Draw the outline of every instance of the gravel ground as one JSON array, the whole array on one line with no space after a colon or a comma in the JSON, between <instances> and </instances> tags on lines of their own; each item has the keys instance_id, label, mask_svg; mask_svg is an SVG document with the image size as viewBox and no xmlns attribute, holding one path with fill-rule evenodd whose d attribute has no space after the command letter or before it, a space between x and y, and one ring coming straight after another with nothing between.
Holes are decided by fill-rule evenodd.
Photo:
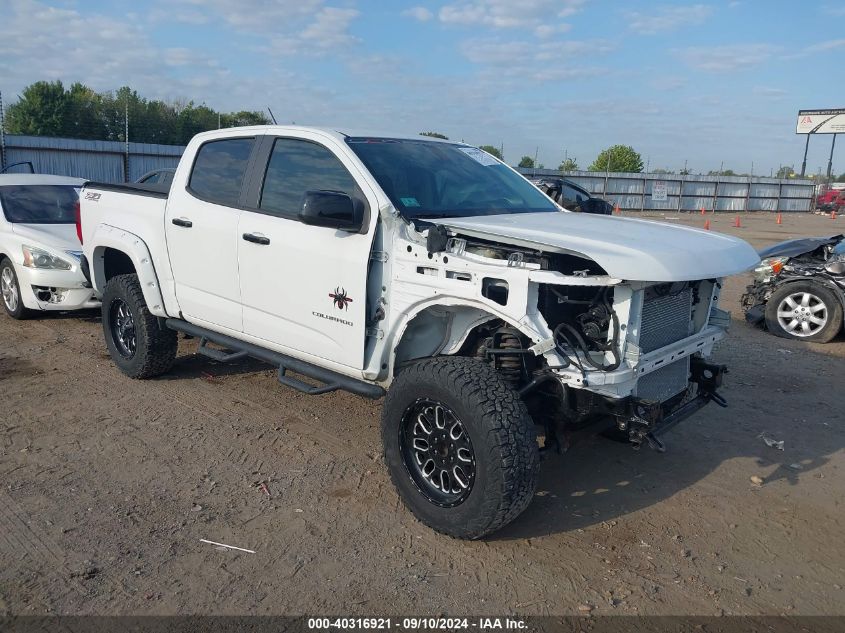
<instances>
[{"instance_id":1,"label":"gravel ground","mask_svg":"<svg viewBox=\"0 0 845 633\"><path fill-rule=\"evenodd\" d=\"M732 368L723 391L731 406L725 410L711 405L664 437L669 452L636 451L587 431L576 435L568 452L544 460L538 493L529 509L510 527L483 542L462 542L438 535L416 522L400 504L381 462L378 426L379 404L341 393L310 398L276 384L274 372L256 361L224 365L194 356L195 342L183 341L174 371L161 379L139 383L121 376L108 359L97 314L56 315L20 323L0 315L0 482L0 614L523 614L650 614L845 614L845 550L839 542L845 526L845 431L843 427L845 347L842 336L827 346L782 340L742 322L738 302L746 279L729 279L722 305L735 313L731 337L717 349L716 359ZM771 214L742 215L743 228L733 228L734 215L710 216L712 229L740 235L758 247L793 236L842 233L845 220L785 215L781 226ZM704 217L681 213L665 219L701 227ZM221 551L200 538L236 545L256 552ZM760 435L785 441L783 452L767 446Z\"/></svg>"}]
</instances>

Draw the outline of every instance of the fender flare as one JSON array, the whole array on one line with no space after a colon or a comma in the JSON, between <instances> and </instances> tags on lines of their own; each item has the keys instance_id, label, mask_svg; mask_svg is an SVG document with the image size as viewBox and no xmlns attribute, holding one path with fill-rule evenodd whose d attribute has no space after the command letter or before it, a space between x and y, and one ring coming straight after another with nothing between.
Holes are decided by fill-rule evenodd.
<instances>
[{"instance_id":1,"label":"fender flare","mask_svg":"<svg viewBox=\"0 0 845 633\"><path fill-rule=\"evenodd\" d=\"M132 262L140 281L144 298L151 313L160 317L167 317L158 278L152 260L149 248L142 238L123 229L100 223L91 239L92 243L96 244L93 250L91 263L92 283L95 288L101 295L105 285L104 253L107 248L114 249L125 254Z\"/></svg>"}]
</instances>

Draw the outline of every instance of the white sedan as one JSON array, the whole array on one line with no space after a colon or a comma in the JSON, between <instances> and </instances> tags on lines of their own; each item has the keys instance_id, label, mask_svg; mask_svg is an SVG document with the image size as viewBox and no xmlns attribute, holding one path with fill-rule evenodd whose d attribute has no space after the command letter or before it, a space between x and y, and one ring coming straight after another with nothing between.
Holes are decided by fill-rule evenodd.
<instances>
[{"instance_id":1,"label":"white sedan","mask_svg":"<svg viewBox=\"0 0 845 633\"><path fill-rule=\"evenodd\" d=\"M37 174L0 174L0 288L4 310L13 318L22 319L37 311L60 311L99 307L100 302L80 269L81 246L75 225L79 190L85 181L81 179Z\"/></svg>"}]
</instances>

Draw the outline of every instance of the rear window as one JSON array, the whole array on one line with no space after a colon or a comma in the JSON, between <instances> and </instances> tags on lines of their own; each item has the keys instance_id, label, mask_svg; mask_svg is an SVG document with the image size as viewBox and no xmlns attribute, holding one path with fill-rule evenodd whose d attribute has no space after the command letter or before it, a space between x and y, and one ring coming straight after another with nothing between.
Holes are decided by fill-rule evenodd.
<instances>
[{"instance_id":1,"label":"rear window","mask_svg":"<svg viewBox=\"0 0 845 633\"><path fill-rule=\"evenodd\" d=\"M13 223L40 224L75 224L75 205L78 200L79 188L71 185L10 185L0 187L0 206L7 221Z\"/></svg>"},{"instance_id":2,"label":"rear window","mask_svg":"<svg viewBox=\"0 0 845 633\"><path fill-rule=\"evenodd\" d=\"M208 142L202 145L198 151L189 184L191 191L198 196L210 202L228 206L236 206L239 199L244 176L254 141L254 138L237 138Z\"/></svg>"}]
</instances>

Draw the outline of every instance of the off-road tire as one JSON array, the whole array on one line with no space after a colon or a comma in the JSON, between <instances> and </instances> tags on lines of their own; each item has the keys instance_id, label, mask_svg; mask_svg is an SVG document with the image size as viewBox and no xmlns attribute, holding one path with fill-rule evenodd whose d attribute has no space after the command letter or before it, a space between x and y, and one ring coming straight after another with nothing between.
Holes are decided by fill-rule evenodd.
<instances>
[{"instance_id":1,"label":"off-road tire","mask_svg":"<svg viewBox=\"0 0 845 633\"><path fill-rule=\"evenodd\" d=\"M151 378L167 372L172 365L176 356L178 344L177 333L164 327L157 318L150 312L144 299L140 283L136 274L125 274L116 276L109 280L104 289L102 300L102 321L105 339L111 358L122 373L132 378L139 379ZM119 349L111 325L111 311L116 302L122 302L130 309L134 322L136 344L134 354L130 357L125 356Z\"/></svg>"},{"instance_id":2,"label":"off-road tire","mask_svg":"<svg viewBox=\"0 0 845 633\"><path fill-rule=\"evenodd\" d=\"M23 320L33 316L33 311L25 307L18 278L12 262L8 258L4 257L0 259L0 277L1 279L5 269L11 270L11 278L15 286L17 294L17 305L15 310L10 310L5 301L0 297L0 304L2 304L5 311L12 318L18 320Z\"/></svg>"},{"instance_id":3,"label":"off-road tire","mask_svg":"<svg viewBox=\"0 0 845 633\"><path fill-rule=\"evenodd\" d=\"M843 324L843 309L841 301L832 290L823 285L817 283L800 281L786 284L774 291L767 302L765 312L765 320L767 329L777 336L794 340L821 343L826 343L835 338L842 328ZM827 321L824 326L812 335L801 337L793 335L780 325L777 314L780 305L788 295L806 292L817 297L824 303L827 310Z\"/></svg>"},{"instance_id":4,"label":"off-road tire","mask_svg":"<svg viewBox=\"0 0 845 633\"><path fill-rule=\"evenodd\" d=\"M422 360L411 364L396 377L387 394L382 414L382 435L386 463L392 480L403 502L420 521L437 531L460 539L479 539L496 531L512 521L527 508L535 493L539 470L539 453L534 424L524 403L491 366L475 359L459 357L442 357ZM475 469L474 481L466 499L451 507L442 507L429 499L412 477L403 457L400 436L405 415L422 399L444 403L459 418L472 443Z\"/></svg>"}]
</instances>

